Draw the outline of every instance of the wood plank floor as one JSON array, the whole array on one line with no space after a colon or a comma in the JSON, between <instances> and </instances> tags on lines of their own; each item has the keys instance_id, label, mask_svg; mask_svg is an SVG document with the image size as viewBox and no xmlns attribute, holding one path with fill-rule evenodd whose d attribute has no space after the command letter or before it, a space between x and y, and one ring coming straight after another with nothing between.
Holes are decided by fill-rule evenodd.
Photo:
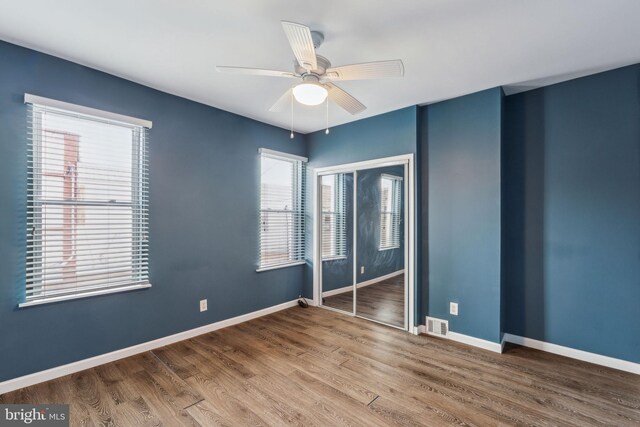
<instances>
[{"instance_id":1,"label":"wood plank floor","mask_svg":"<svg viewBox=\"0 0 640 427\"><path fill-rule=\"evenodd\" d=\"M498 425L580 426L597 425L640 426L640 376L512 345L503 355L436 338L417 336L392 328L318 308L303 309L296 307L149 352L0 396L0 403L71 403L71 425L159 425L174 426L302 425L306 426L467 425L487 426Z\"/></svg>"},{"instance_id":2,"label":"wood plank floor","mask_svg":"<svg viewBox=\"0 0 640 427\"><path fill-rule=\"evenodd\" d=\"M358 288L357 292L356 311L357 315L399 327L404 327L404 320L405 316L404 311L405 306L404 301L404 274L396 276L364 287ZM345 292L324 298L324 305L351 313L353 310L353 292Z\"/></svg>"}]
</instances>

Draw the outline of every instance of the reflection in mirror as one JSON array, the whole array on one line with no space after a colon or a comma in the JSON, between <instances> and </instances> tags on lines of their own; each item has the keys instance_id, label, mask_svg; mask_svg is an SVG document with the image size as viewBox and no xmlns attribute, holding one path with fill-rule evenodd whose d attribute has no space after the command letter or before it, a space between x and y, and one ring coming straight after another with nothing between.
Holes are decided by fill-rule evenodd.
<instances>
[{"instance_id":1,"label":"reflection in mirror","mask_svg":"<svg viewBox=\"0 0 640 427\"><path fill-rule=\"evenodd\" d=\"M322 272L322 302L325 306L351 313L353 313L353 179L353 173L341 173L321 176L320 186L321 198L321 230Z\"/></svg>"},{"instance_id":2,"label":"reflection in mirror","mask_svg":"<svg viewBox=\"0 0 640 427\"><path fill-rule=\"evenodd\" d=\"M405 305L404 214L404 165L358 171L357 178L357 266L356 315L402 328L405 324Z\"/></svg>"}]
</instances>

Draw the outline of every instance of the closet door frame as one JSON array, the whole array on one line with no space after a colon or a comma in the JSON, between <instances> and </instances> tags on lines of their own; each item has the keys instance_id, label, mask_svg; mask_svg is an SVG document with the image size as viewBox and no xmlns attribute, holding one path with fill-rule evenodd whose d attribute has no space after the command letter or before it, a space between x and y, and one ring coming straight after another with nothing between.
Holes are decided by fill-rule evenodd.
<instances>
[{"instance_id":1,"label":"closet door frame","mask_svg":"<svg viewBox=\"0 0 640 427\"><path fill-rule=\"evenodd\" d=\"M405 317L403 329L393 325L383 324L408 331L414 334L418 334L418 328L415 324L415 180L414 153L396 156L318 168L313 168L313 186L314 190L313 205L313 299L314 305L352 316L361 317L356 315L357 287L357 199L357 179L358 171L391 166L404 165L405 178L404 183L404 232L405 240L404 244L405 266ZM354 187L353 196L354 200L353 219L354 223L353 274L353 309L352 313L336 310L322 304L322 281L321 220L321 176L335 174L338 173L354 173ZM364 318L371 321L378 322L374 319Z\"/></svg>"}]
</instances>

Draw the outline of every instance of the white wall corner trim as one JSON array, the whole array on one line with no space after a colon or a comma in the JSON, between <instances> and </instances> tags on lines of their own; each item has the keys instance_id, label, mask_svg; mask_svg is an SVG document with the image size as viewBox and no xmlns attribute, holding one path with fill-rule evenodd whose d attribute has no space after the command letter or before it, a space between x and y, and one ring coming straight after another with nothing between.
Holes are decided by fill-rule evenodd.
<instances>
[{"instance_id":1,"label":"white wall corner trim","mask_svg":"<svg viewBox=\"0 0 640 427\"><path fill-rule=\"evenodd\" d=\"M640 375L640 364L611 357L584 351L546 342L533 339L510 334L505 334L504 339L507 342L571 358L603 366L628 372Z\"/></svg>"},{"instance_id":2,"label":"white wall corner trim","mask_svg":"<svg viewBox=\"0 0 640 427\"><path fill-rule=\"evenodd\" d=\"M298 299L270 307L210 324L161 338L75 362L16 378L0 382L0 395L8 392L40 383L125 358L130 356L148 351L220 329L241 323L298 305Z\"/></svg>"}]
</instances>

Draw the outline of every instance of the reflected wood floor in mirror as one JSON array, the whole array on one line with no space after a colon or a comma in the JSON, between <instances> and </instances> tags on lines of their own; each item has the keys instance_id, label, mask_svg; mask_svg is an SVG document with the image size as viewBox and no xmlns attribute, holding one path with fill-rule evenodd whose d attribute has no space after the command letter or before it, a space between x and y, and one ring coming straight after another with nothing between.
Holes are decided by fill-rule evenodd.
<instances>
[{"instance_id":1,"label":"reflected wood floor in mirror","mask_svg":"<svg viewBox=\"0 0 640 427\"><path fill-rule=\"evenodd\" d=\"M590 364L535 350L509 345L504 355L437 338L418 336L365 320L312 307L305 309L295 307L286 310L114 362L0 396L0 403L70 403L71 425L239 426L250 425L288 425L321 426L475 425L586 426L595 425L640 426L640 376Z\"/></svg>"},{"instance_id":2,"label":"reflected wood floor in mirror","mask_svg":"<svg viewBox=\"0 0 640 427\"><path fill-rule=\"evenodd\" d=\"M404 274L396 276L364 287L357 288L357 315L399 327L404 327ZM324 305L351 313L353 310L353 292L349 291L324 298Z\"/></svg>"},{"instance_id":3,"label":"reflected wood floor in mirror","mask_svg":"<svg viewBox=\"0 0 640 427\"><path fill-rule=\"evenodd\" d=\"M404 300L404 274L402 274L383 281L357 289L356 298L356 314L363 317L399 327L404 327L404 311L405 307Z\"/></svg>"},{"instance_id":4,"label":"reflected wood floor in mirror","mask_svg":"<svg viewBox=\"0 0 640 427\"><path fill-rule=\"evenodd\" d=\"M353 291L350 291L326 297L323 298L323 305L340 310L350 313L354 312L353 311Z\"/></svg>"}]
</instances>

